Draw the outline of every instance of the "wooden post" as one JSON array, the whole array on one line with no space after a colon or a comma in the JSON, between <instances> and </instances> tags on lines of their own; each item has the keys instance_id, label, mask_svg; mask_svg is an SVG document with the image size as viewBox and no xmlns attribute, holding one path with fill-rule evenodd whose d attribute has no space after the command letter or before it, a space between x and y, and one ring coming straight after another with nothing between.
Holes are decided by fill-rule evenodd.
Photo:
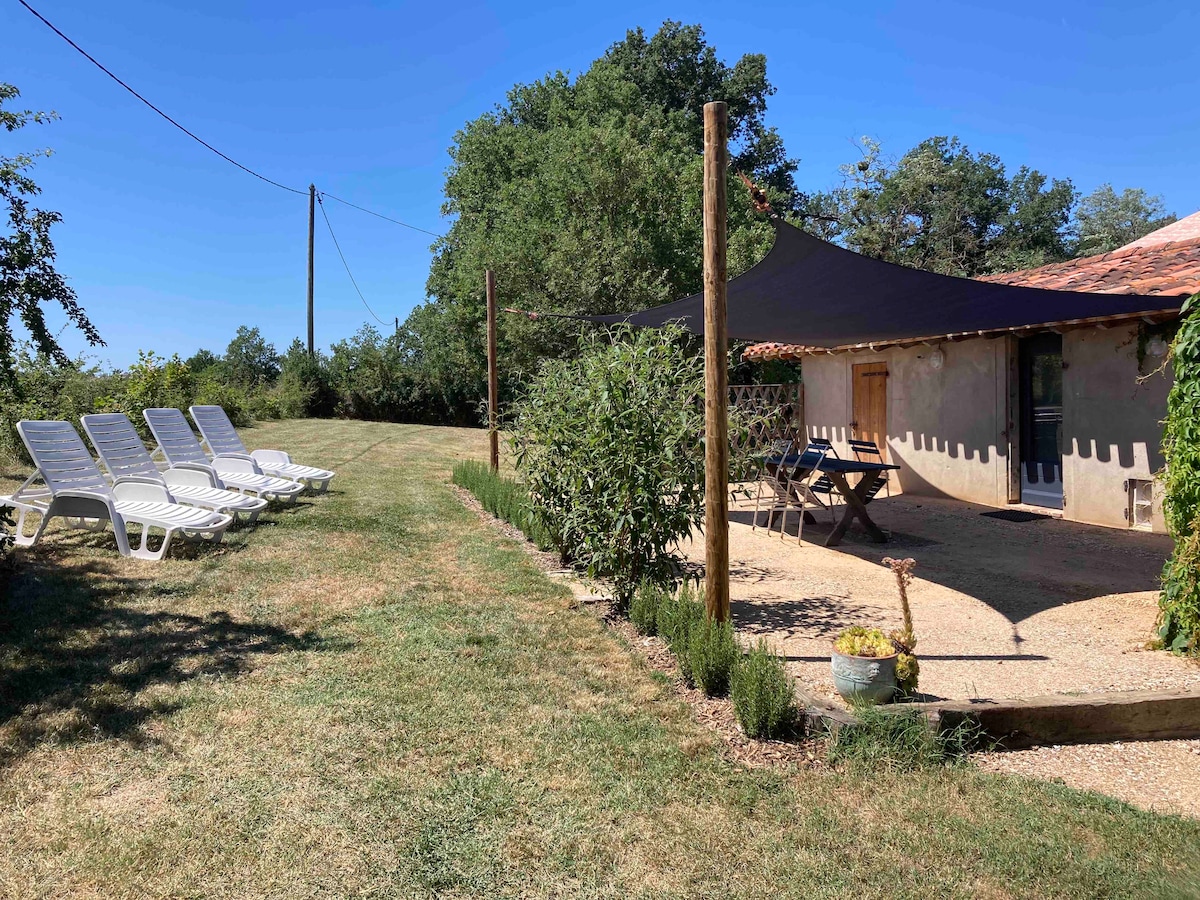
<instances>
[{"instance_id":1,"label":"wooden post","mask_svg":"<svg viewBox=\"0 0 1200 900\"><path fill-rule=\"evenodd\" d=\"M498 472L499 462L499 448L497 415L498 403L497 334L497 314L495 290L495 276L491 270L486 270L485 279L487 306L487 352L488 374L488 415L490 466L493 472Z\"/></svg>"},{"instance_id":2,"label":"wooden post","mask_svg":"<svg viewBox=\"0 0 1200 900\"><path fill-rule=\"evenodd\" d=\"M314 356L314 265L315 221L315 185L310 184L309 191L308 251L307 276L307 347L310 357Z\"/></svg>"},{"instance_id":3,"label":"wooden post","mask_svg":"<svg viewBox=\"0 0 1200 900\"><path fill-rule=\"evenodd\" d=\"M728 127L726 102L714 101L704 105L704 185L703 208L705 394L705 536L706 606L708 617L723 623L729 619L728 474L728 370L726 267L727 244L726 221L726 172L728 164Z\"/></svg>"}]
</instances>

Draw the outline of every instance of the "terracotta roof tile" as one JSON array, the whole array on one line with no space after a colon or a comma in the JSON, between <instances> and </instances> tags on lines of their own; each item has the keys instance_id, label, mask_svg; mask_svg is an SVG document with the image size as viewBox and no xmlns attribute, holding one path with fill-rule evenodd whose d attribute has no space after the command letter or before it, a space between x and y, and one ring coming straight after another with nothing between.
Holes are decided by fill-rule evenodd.
<instances>
[{"instance_id":1,"label":"terracotta roof tile","mask_svg":"<svg viewBox=\"0 0 1200 900\"><path fill-rule=\"evenodd\" d=\"M1200 292L1200 234L1190 239L1147 244L1137 242L1109 253L1052 264L1029 270L985 276L979 280L990 282L1050 289L1102 293L1138 293L1171 296Z\"/></svg>"},{"instance_id":2,"label":"terracotta roof tile","mask_svg":"<svg viewBox=\"0 0 1200 900\"><path fill-rule=\"evenodd\" d=\"M1197 212L1126 245L1122 249L1153 246L1168 243L1189 241L1193 239L1200 239L1200 212Z\"/></svg>"}]
</instances>

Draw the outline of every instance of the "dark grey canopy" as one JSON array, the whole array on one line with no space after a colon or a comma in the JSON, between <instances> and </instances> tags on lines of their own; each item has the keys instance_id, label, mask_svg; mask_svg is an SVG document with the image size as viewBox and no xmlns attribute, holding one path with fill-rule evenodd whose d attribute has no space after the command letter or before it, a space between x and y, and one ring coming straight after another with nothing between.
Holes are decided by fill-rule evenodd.
<instances>
[{"instance_id":1,"label":"dark grey canopy","mask_svg":"<svg viewBox=\"0 0 1200 900\"><path fill-rule=\"evenodd\" d=\"M731 339L831 347L975 332L990 332L1083 319L1131 315L1180 309L1184 297L1073 292L1004 285L937 274L872 259L818 239L778 219L773 219L777 237L771 250L759 264L728 282L728 332ZM587 316L588 321L655 327L676 320L693 333L703 332L703 296L702 292L668 304L627 315Z\"/></svg>"}]
</instances>

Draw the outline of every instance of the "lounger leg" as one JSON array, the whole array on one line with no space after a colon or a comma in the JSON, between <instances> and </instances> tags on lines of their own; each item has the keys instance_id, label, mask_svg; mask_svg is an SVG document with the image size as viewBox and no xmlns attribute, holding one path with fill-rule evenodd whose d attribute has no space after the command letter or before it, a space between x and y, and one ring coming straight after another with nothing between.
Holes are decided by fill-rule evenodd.
<instances>
[{"instance_id":1,"label":"lounger leg","mask_svg":"<svg viewBox=\"0 0 1200 900\"><path fill-rule=\"evenodd\" d=\"M26 547L34 545L43 533L51 516L46 511L23 505L14 508L18 510L18 516L14 532L14 545ZM24 533L24 529L27 513L34 512L40 514L40 520L32 535L27 537Z\"/></svg>"},{"instance_id":2,"label":"lounger leg","mask_svg":"<svg viewBox=\"0 0 1200 900\"><path fill-rule=\"evenodd\" d=\"M123 551L124 555L128 555L132 557L149 561L161 561L165 556L168 550L176 529L166 529L164 535L162 544L157 552L149 550L150 525L143 523L140 544L137 550L128 550L128 543L123 528L118 533L118 544L125 538L125 545L127 552Z\"/></svg>"},{"instance_id":3,"label":"lounger leg","mask_svg":"<svg viewBox=\"0 0 1200 900\"><path fill-rule=\"evenodd\" d=\"M93 532L100 532L104 530L108 521L104 519L77 517L73 517L63 516L64 519L69 527L73 529L85 530Z\"/></svg>"},{"instance_id":4,"label":"lounger leg","mask_svg":"<svg viewBox=\"0 0 1200 900\"><path fill-rule=\"evenodd\" d=\"M113 520L113 524L114 534L120 555L128 557L137 555L131 548L129 543L126 522L119 517ZM144 530L143 532L143 541L144 539Z\"/></svg>"}]
</instances>

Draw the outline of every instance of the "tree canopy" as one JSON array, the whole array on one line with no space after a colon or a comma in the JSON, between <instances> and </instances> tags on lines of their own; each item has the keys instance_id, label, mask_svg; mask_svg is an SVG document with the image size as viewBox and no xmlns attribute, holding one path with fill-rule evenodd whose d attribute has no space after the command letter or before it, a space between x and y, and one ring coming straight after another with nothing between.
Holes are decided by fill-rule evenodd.
<instances>
[{"instance_id":1,"label":"tree canopy","mask_svg":"<svg viewBox=\"0 0 1200 900\"><path fill-rule=\"evenodd\" d=\"M1162 196L1149 196L1144 189L1127 188L1119 194L1107 182L1081 200L1075 215L1077 240L1076 255L1083 256L1109 252L1134 241L1177 220L1175 215L1166 213Z\"/></svg>"},{"instance_id":2,"label":"tree canopy","mask_svg":"<svg viewBox=\"0 0 1200 900\"><path fill-rule=\"evenodd\" d=\"M437 243L427 287L430 300L411 315L403 330L415 363L427 367L431 393L477 397L484 373L478 349L484 318L482 271L495 270L503 304L540 311L577 312L625 312L665 302L699 288L701 281L702 106L711 99L729 102L732 165L768 188L773 200L783 211L797 207L801 199L791 176L795 168L776 132L765 125L766 101L773 92L762 55L747 54L732 65L723 62L700 28L667 21L654 36L632 30L575 79L559 71L533 83L514 86L503 104L467 124L455 136L446 178L444 213L455 218L448 235ZM568 352L575 344L576 327L553 328L509 316L501 321L501 348L510 377L532 372L541 357ZM730 268L734 273L756 262L769 246L770 228L743 204L730 204ZM438 383L444 374L453 377L454 386Z\"/></svg>"},{"instance_id":3,"label":"tree canopy","mask_svg":"<svg viewBox=\"0 0 1200 900\"><path fill-rule=\"evenodd\" d=\"M24 325L37 351L61 365L67 365L70 361L47 324L45 307L57 304L92 346L104 345L99 334L87 317L74 292L55 267L56 253L50 234L51 227L63 219L59 213L34 207L30 202L41 190L28 174L38 157L49 157L51 150L37 150L10 156L0 155L0 201L7 209L7 223L0 235L0 380L12 384L16 351L14 320ZM19 97L18 88L0 81L0 125L10 134L31 123L42 124L56 119L55 113L5 109L4 104Z\"/></svg>"},{"instance_id":4,"label":"tree canopy","mask_svg":"<svg viewBox=\"0 0 1200 900\"><path fill-rule=\"evenodd\" d=\"M936 136L922 142L894 161L884 157L878 140L862 138L860 159L841 167L842 183L834 189L805 197L800 224L819 235L867 255L918 268L965 277L1030 268L1057 261L1111 251L1176 220L1165 212L1163 200L1139 188L1128 188L1118 195L1108 183L1080 199L1070 179L1051 178L1024 165L1010 176L1001 160L992 153L974 153L956 137Z\"/></svg>"},{"instance_id":5,"label":"tree canopy","mask_svg":"<svg viewBox=\"0 0 1200 900\"><path fill-rule=\"evenodd\" d=\"M273 382L280 373L280 358L275 347L264 338L258 327L238 326L234 337L227 347L223 362L226 377L235 384L249 386Z\"/></svg>"},{"instance_id":6,"label":"tree canopy","mask_svg":"<svg viewBox=\"0 0 1200 900\"><path fill-rule=\"evenodd\" d=\"M1070 180L1051 179L1036 170L1023 166L1010 177L1000 159L991 153L974 153L956 138L940 136L923 141L894 162L884 159L878 141L863 139L861 160L842 167L843 184L829 192L810 196L806 210L813 230L858 252L892 262L950 275L971 276L1040 265L1070 256L1070 217L1076 194Z\"/></svg>"}]
</instances>

